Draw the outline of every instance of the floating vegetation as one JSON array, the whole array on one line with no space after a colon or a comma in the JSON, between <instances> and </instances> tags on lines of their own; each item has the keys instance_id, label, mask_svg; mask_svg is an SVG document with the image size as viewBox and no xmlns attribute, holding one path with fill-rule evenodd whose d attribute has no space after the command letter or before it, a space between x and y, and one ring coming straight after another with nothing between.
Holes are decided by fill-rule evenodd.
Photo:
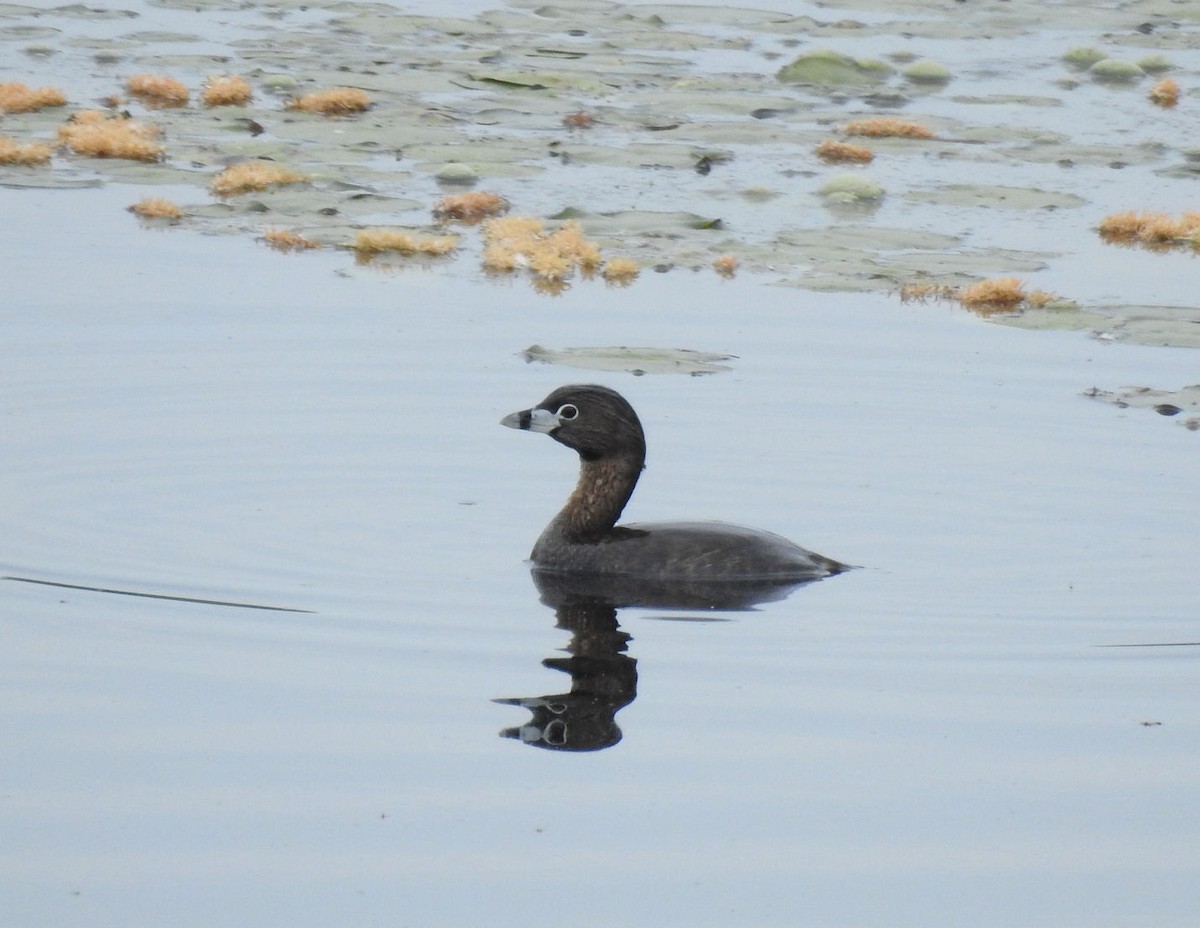
<instances>
[{"instance_id":1,"label":"floating vegetation","mask_svg":"<svg viewBox=\"0 0 1200 928\"><path fill-rule=\"evenodd\" d=\"M717 274L728 279L734 277L740 265L740 261L735 255L722 255L713 260L712 265Z\"/></svg>"},{"instance_id":2,"label":"floating vegetation","mask_svg":"<svg viewBox=\"0 0 1200 928\"><path fill-rule=\"evenodd\" d=\"M466 223L476 223L486 218L499 215L508 211L509 203L504 197L493 193L480 191L461 194L448 195L441 198L433 208L433 216L440 221L458 221Z\"/></svg>"},{"instance_id":3,"label":"floating vegetation","mask_svg":"<svg viewBox=\"0 0 1200 928\"><path fill-rule=\"evenodd\" d=\"M320 243L312 240L294 231L282 229L270 229L265 231L262 238L271 247L281 251L296 251L316 249L322 247Z\"/></svg>"},{"instance_id":4,"label":"floating vegetation","mask_svg":"<svg viewBox=\"0 0 1200 928\"><path fill-rule=\"evenodd\" d=\"M603 270L603 277L608 283L620 286L627 286L636 278L640 271L639 263L634 259L619 257L614 257L605 262Z\"/></svg>"},{"instance_id":5,"label":"floating vegetation","mask_svg":"<svg viewBox=\"0 0 1200 928\"><path fill-rule=\"evenodd\" d=\"M87 157L124 159L150 162L160 160L165 152L163 146L156 141L160 131L155 126L119 116L109 116L97 110L85 110L74 114L69 122L58 129L59 140L73 152Z\"/></svg>"},{"instance_id":6,"label":"floating vegetation","mask_svg":"<svg viewBox=\"0 0 1200 928\"><path fill-rule=\"evenodd\" d=\"M178 221L183 218L183 211L178 205L164 198L146 198L130 206L127 209L142 219Z\"/></svg>"},{"instance_id":7,"label":"floating vegetation","mask_svg":"<svg viewBox=\"0 0 1200 928\"><path fill-rule=\"evenodd\" d=\"M1083 392L1084 396L1112 404L1120 408L1134 408L1149 409L1165 417L1172 418L1189 412L1194 414L1182 419L1176 419L1176 423L1191 431L1200 431L1200 384L1194 384L1173 391L1141 386L1124 387L1118 390L1104 390L1094 386Z\"/></svg>"},{"instance_id":8,"label":"floating vegetation","mask_svg":"<svg viewBox=\"0 0 1200 928\"><path fill-rule=\"evenodd\" d=\"M1096 62L1087 69L1087 73L1094 79L1102 82L1117 83L1132 83L1145 76L1145 72L1136 63L1112 58L1105 58Z\"/></svg>"},{"instance_id":9,"label":"floating vegetation","mask_svg":"<svg viewBox=\"0 0 1200 928\"><path fill-rule=\"evenodd\" d=\"M801 55L780 69L776 75L779 80L788 83L802 83L822 85L837 85L873 83L886 79L894 70L884 62L871 59L854 58L828 49L819 49Z\"/></svg>"},{"instance_id":10,"label":"floating vegetation","mask_svg":"<svg viewBox=\"0 0 1200 928\"><path fill-rule=\"evenodd\" d=\"M911 83L934 85L942 85L948 83L952 78L952 73L948 67L937 62L926 60L911 63L903 69L902 76Z\"/></svg>"},{"instance_id":11,"label":"floating vegetation","mask_svg":"<svg viewBox=\"0 0 1200 928\"><path fill-rule=\"evenodd\" d=\"M903 302L918 301L923 302L932 299L954 301L981 315L1019 311L1031 308L1042 308L1061 299L1055 295L1041 290L1027 290L1023 281L1016 277L1004 277L983 280L965 287L923 283L906 285L900 288L900 297Z\"/></svg>"},{"instance_id":12,"label":"floating vegetation","mask_svg":"<svg viewBox=\"0 0 1200 928\"><path fill-rule=\"evenodd\" d=\"M816 147L815 154L823 160L829 163L870 163L874 157L874 153L866 147L833 140L825 140Z\"/></svg>"},{"instance_id":13,"label":"floating vegetation","mask_svg":"<svg viewBox=\"0 0 1200 928\"><path fill-rule=\"evenodd\" d=\"M478 172L469 165L458 162L450 162L438 169L434 177L441 183L451 185L471 186L478 181Z\"/></svg>"},{"instance_id":14,"label":"floating vegetation","mask_svg":"<svg viewBox=\"0 0 1200 928\"><path fill-rule=\"evenodd\" d=\"M829 179L820 189L820 195L830 202L847 204L880 200L885 196L884 188L875 181L861 174L843 173Z\"/></svg>"},{"instance_id":15,"label":"floating vegetation","mask_svg":"<svg viewBox=\"0 0 1200 928\"><path fill-rule=\"evenodd\" d=\"M1086 70L1108 56L1101 50L1088 46L1083 46L1070 49L1063 56L1063 61L1070 66L1082 70Z\"/></svg>"},{"instance_id":16,"label":"floating vegetation","mask_svg":"<svg viewBox=\"0 0 1200 928\"><path fill-rule=\"evenodd\" d=\"M586 273L594 272L603 262L599 247L585 238L578 222L569 219L553 232L545 231L542 221L529 217L505 217L486 220L482 227L484 238L483 265L486 271L502 273L528 268L535 277L545 281L563 282L577 270Z\"/></svg>"},{"instance_id":17,"label":"floating vegetation","mask_svg":"<svg viewBox=\"0 0 1200 928\"><path fill-rule=\"evenodd\" d=\"M0 164L11 165L33 166L47 163L50 159L53 151L53 146L47 143L38 142L21 144L5 136L0 135Z\"/></svg>"},{"instance_id":18,"label":"floating vegetation","mask_svg":"<svg viewBox=\"0 0 1200 928\"><path fill-rule=\"evenodd\" d=\"M724 363L736 359L734 355L699 351L694 349L677 349L625 346L549 348L536 344L519 353L527 363L540 363L560 365L581 369L644 374L683 374L694 376L730 371L732 366Z\"/></svg>"},{"instance_id":19,"label":"floating vegetation","mask_svg":"<svg viewBox=\"0 0 1200 928\"><path fill-rule=\"evenodd\" d=\"M35 112L47 107L58 107L67 104L66 96L56 88L48 87L33 89L20 82L0 83L0 114Z\"/></svg>"},{"instance_id":20,"label":"floating vegetation","mask_svg":"<svg viewBox=\"0 0 1200 928\"><path fill-rule=\"evenodd\" d=\"M358 253L360 260L368 260L382 253L391 252L408 255L419 254L434 256L445 255L457 249L458 241L454 236L435 236L415 235L395 229L377 228L369 228L358 231L353 243L349 247Z\"/></svg>"},{"instance_id":21,"label":"floating vegetation","mask_svg":"<svg viewBox=\"0 0 1200 928\"><path fill-rule=\"evenodd\" d=\"M846 135L876 138L890 137L916 139L930 139L935 137L934 132L923 125L890 117L874 117L851 122L841 127L841 131Z\"/></svg>"},{"instance_id":22,"label":"floating vegetation","mask_svg":"<svg viewBox=\"0 0 1200 928\"><path fill-rule=\"evenodd\" d=\"M150 106L164 107L181 107L187 104L189 97L189 91L183 83L171 77L160 75L140 74L127 79L126 86L128 92Z\"/></svg>"},{"instance_id":23,"label":"floating vegetation","mask_svg":"<svg viewBox=\"0 0 1200 928\"><path fill-rule=\"evenodd\" d=\"M207 79L202 95L202 102L207 107L230 106L246 106L251 100L253 95L251 86L243 77L236 75L225 75L223 76L212 76Z\"/></svg>"},{"instance_id":24,"label":"floating vegetation","mask_svg":"<svg viewBox=\"0 0 1200 928\"><path fill-rule=\"evenodd\" d=\"M1160 54L1152 54L1139 59L1136 63L1144 72L1152 74L1172 70L1175 66L1172 61L1165 56Z\"/></svg>"},{"instance_id":25,"label":"floating vegetation","mask_svg":"<svg viewBox=\"0 0 1200 928\"><path fill-rule=\"evenodd\" d=\"M1188 247L1200 250L1200 211L1188 211L1176 217L1161 212L1148 212L1128 211L1107 216L1099 223L1097 230L1102 239L1110 244L1139 245L1154 251L1165 251L1175 247Z\"/></svg>"},{"instance_id":26,"label":"floating vegetation","mask_svg":"<svg viewBox=\"0 0 1200 928\"><path fill-rule=\"evenodd\" d=\"M1166 108L1174 107L1178 103L1180 92L1180 87L1174 79L1166 78L1155 83L1149 93L1149 98L1154 104Z\"/></svg>"},{"instance_id":27,"label":"floating vegetation","mask_svg":"<svg viewBox=\"0 0 1200 928\"><path fill-rule=\"evenodd\" d=\"M210 190L214 194L223 198L253 191L261 191L274 186L305 182L307 177L271 161L253 160L238 163L227 168L210 181Z\"/></svg>"},{"instance_id":28,"label":"floating vegetation","mask_svg":"<svg viewBox=\"0 0 1200 928\"><path fill-rule=\"evenodd\" d=\"M314 112L327 116L342 116L364 112L371 107L372 101L366 92L360 89L343 87L310 93L291 100L287 105L288 109Z\"/></svg>"}]
</instances>

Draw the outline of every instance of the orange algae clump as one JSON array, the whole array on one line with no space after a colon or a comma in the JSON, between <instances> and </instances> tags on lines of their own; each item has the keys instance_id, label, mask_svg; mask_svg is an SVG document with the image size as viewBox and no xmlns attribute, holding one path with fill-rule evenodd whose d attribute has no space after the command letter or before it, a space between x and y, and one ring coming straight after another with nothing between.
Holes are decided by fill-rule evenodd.
<instances>
[{"instance_id":1,"label":"orange algae clump","mask_svg":"<svg viewBox=\"0 0 1200 928\"><path fill-rule=\"evenodd\" d=\"M814 153L824 161L832 163L868 163L873 160L874 154L871 150L865 147L848 143L831 140L822 141L816 148Z\"/></svg>"},{"instance_id":2,"label":"orange algae clump","mask_svg":"<svg viewBox=\"0 0 1200 928\"><path fill-rule=\"evenodd\" d=\"M434 217L441 221L454 220L471 223L478 222L487 217L502 214L509 209L509 202L497 194L482 191L443 196L433 208Z\"/></svg>"},{"instance_id":3,"label":"orange algae clump","mask_svg":"<svg viewBox=\"0 0 1200 928\"><path fill-rule=\"evenodd\" d=\"M842 131L847 135L877 138L892 137L919 139L929 139L934 137L934 133L929 129L919 124L888 117L879 117L854 121L842 127Z\"/></svg>"},{"instance_id":4,"label":"orange algae clump","mask_svg":"<svg viewBox=\"0 0 1200 928\"><path fill-rule=\"evenodd\" d=\"M1177 82L1170 78L1165 78L1154 84L1149 93L1149 98L1155 104L1167 108L1174 107L1178 103L1180 88Z\"/></svg>"},{"instance_id":5,"label":"orange algae clump","mask_svg":"<svg viewBox=\"0 0 1200 928\"><path fill-rule=\"evenodd\" d=\"M354 88L335 88L329 90L314 92L292 100L287 105L288 109L293 109L319 113L326 116L358 113L366 111L372 104L370 97L362 90Z\"/></svg>"},{"instance_id":6,"label":"orange algae clump","mask_svg":"<svg viewBox=\"0 0 1200 928\"><path fill-rule=\"evenodd\" d=\"M164 153L164 147L155 140L160 132L155 126L120 117L110 117L97 110L85 110L73 115L69 123L58 128L59 141L77 154L89 157L150 161L158 161Z\"/></svg>"},{"instance_id":7,"label":"orange algae clump","mask_svg":"<svg viewBox=\"0 0 1200 928\"><path fill-rule=\"evenodd\" d=\"M279 229L270 229L264 232L263 239L268 245L280 251L296 251L321 248L321 244L291 230Z\"/></svg>"},{"instance_id":8,"label":"orange algae clump","mask_svg":"<svg viewBox=\"0 0 1200 928\"><path fill-rule=\"evenodd\" d=\"M171 201L161 198L146 198L127 208L140 218L151 219L164 219L174 221L182 220L183 214L181 208Z\"/></svg>"},{"instance_id":9,"label":"orange algae clump","mask_svg":"<svg viewBox=\"0 0 1200 928\"><path fill-rule=\"evenodd\" d=\"M4 136L0 136L0 164L29 166L43 164L49 161L54 147L47 143L32 143L22 144Z\"/></svg>"},{"instance_id":10,"label":"orange algae clump","mask_svg":"<svg viewBox=\"0 0 1200 928\"><path fill-rule=\"evenodd\" d=\"M140 74L130 77L126 83L127 91L151 106L168 107L179 107L187 104L189 97L189 92L186 86L176 79L161 75Z\"/></svg>"},{"instance_id":11,"label":"orange algae clump","mask_svg":"<svg viewBox=\"0 0 1200 928\"><path fill-rule=\"evenodd\" d=\"M250 102L252 95L251 87L244 77L233 75L208 77L202 95L202 101L207 107L228 106L243 106Z\"/></svg>"},{"instance_id":12,"label":"orange algae clump","mask_svg":"<svg viewBox=\"0 0 1200 928\"><path fill-rule=\"evenodd\" d=\"M270 161L254 160L231 165L210 181L210 190L217 196L226 197L253 191L261 191L273 186L304 182L308 179L303 175Z\"/></svg>"},{"instance_id":13,"label":"orange algae clump","mask_svg":"<svg viewBox=\"0 0 1200 928\"><path fill-rule=\"evenodd\" d=\"M713 261L713 267L717 274L726 278L731 278L735 276L737 270L740 265L740 261L735 255L724 255L717 258Z\"/></svg>"},{"instance_id":14,"label":"orange algae clump","mask_svg":"<svg viewBox=\"0 0 1200 928\"><path fill-rule=\"evenodd\" d=\"M55 107L65 105L67 101L63 93L55 88L47 87L33 89L20 82L0 83L0 113L21 113L37 111L45 107Z\"/></svg>"},{"instance_id":15,"label":"orange algae clump","mask_svg":"<svg viewBox=\"0 0 1200 928\"><path fill-rule=\"evenodd\" d=\"M361 256L368 258L384 252L396 252L404 254L422 254L438 256L447 254L457 248L457 239L452 236L430 236L414 235L399 230L379 228L360 229L351 247Z\"/></svg>"}]
</instances>

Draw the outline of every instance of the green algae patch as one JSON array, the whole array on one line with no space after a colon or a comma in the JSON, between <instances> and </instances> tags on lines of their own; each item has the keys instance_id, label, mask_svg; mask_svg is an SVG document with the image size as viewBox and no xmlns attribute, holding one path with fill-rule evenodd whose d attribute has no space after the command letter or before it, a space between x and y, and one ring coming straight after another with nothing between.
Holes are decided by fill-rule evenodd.
<instances>
[{"instance_id":1,"label":"green algae patch","mask_svg":"<svg viewBox=\"0 0 1200 928\"><path fill-rule=\"evenodd\" d=\"M894 69L884 61L852 57L826 48L802 54L779 70L776 75L779 80L788 83L808 84L825 86L868 85L884 81L894 73Z\"/></svg>"},{"instance_id":2,"label":"green algae patch","mask_svg":"<svg viewBox=\"0 0 1200 928\"><path fill-rule=\"evenodd\" d=\"M842 173L831 178L822 185L819 192L826 201L838 204L848 204L877 201L883 198L885 194L884 188L879 183L864 175L853 173Z\"/></svg>"},{"instance_id":3,"label":"green algae patch","mask_svg":"<svg viewBox=\"0 0 1200 928\"><path fill-rule=\"evenodd\" d=\"M724 363L735 359L734 355L698 351L691 349L673 349L646 347L574 347L554 349L532 344L520 354L527 361L566 366L579 369L640 374L682 374L694 376L730 371L732 366Z\"/></svg>"},{"instance_id":4,"label":"green algae patch","mask_svg":"<svg viewBox=\"0 0 1200 928\"><path fill-rule=\"evenodd\" d=\"M1134 62L1111 58L1105 58L1091 65L1087 70L1088 75L1098 81L1112 83L1133 83L1145 77L1145 71Z\"/></svg>"},{"instance_id":5,"label":"green algae patch","mask_svg":"<svg viewBox=\"0 0 1200 928\"><path fill-rule=\"evenodd\" d=\"M908 81L916 84L931 85L943 85L952 81L953 75L948 67L938 62L927 60L921 60L913 63L905 67L902 72L902 76Z\"/></svg>"}]
</instances>

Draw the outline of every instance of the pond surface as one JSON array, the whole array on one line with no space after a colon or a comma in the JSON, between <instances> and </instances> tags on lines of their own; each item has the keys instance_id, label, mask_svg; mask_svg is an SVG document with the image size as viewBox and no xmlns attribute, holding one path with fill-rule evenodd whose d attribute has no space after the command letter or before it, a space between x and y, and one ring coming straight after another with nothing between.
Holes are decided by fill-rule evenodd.
<instances>
[{"instance_id":1,"label":"pond surface","mask_svg":"<svg viewBox=\"0 0 1200 928\"><path fill-rule=\"evenodd\" d=\"M146 188L108 180L89 189L0 188L5 323L0 376L0 704L7 762L0 776L0 920L6 925L493 925L1129 926L1191 928L1200 905L1200 778L1197 434L1174 417L1084 396L1141 384L1174 389L1198 382L1196 351L992 325L947 304L904 304L882 291L827 293L686 269L643 273L628 289L583 280L551 299L519 279L488 279L463 259L398 270L359 265L343 250L281 255L237 235L142 227L125 210ZM575 481L575 456L546 437L502 429L498 419L570 381L602 381L630 398L648 431L649 464L627 513L629 520L723 519L776 532L861 568L748 610L556 610L542 601L523 558ZM698 376L646 373L572 366L571 348L642 347L628 367L673 348L714 354L727 369ZM1177 300L1190 286L1181 257L1114 251L1133 276L1098 267L1085 284L1136 304L1140 278ZM187 201L186 189L162 184L154 192Z\"/></svg>"}]
</instances>

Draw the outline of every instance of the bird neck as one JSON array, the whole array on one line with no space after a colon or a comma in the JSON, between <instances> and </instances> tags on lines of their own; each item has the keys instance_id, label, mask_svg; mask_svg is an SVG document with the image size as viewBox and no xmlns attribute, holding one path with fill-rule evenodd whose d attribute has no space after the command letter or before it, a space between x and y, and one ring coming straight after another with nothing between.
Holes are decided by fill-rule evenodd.
<instances>
[{"instance_id":1,"label":"bird neck","mask_svg":"<svg viewBox=\"0 0 1200 928\"><path fill-rule=\"evenodd\" d=\"M582 460L579 479L575 489L554 521L559 531L570 541L583 542L596 540L610 531L616 523L633 492L644 464L644 458L636 455Z\"/></svg>"}]
</instances>

